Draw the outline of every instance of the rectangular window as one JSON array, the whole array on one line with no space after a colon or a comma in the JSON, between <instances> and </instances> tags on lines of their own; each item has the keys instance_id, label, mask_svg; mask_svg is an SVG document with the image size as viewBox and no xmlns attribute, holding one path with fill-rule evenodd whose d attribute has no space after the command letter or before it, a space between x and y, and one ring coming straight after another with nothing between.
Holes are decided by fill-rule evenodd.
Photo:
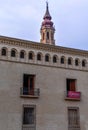
<instances>
[{"instance_id":1,"label":"rectangular window","mask_svg":"<svg viewBox=\"0 0 88 130\"><path fill-rule=\"evenodd\" d=\"M67 79L66 81L67 87L67 91L76 91L76 80L74 79Z\"/></svg>"},{"instance_id":2,"label":"rectangular window","mask_svg":"<svg viewBox=\"0 0 88 130\"><path fill-rule=\"evenodd\" d=\"M79 108L77 107L68 107L68 128L69 126L70 130L73 130L73 128L79 128L80 124L79 126Z\"/></svg>"},{"instance_id":3,"label":"rectangular window","mask_svg":"<svg viewBox=\"0 0 88 130\"><path fill-rule=\"evenodd\" d=\"M32 96L34 93L34 83L35 75L32 75L24 74L23 79L23 94L27 95L31 94Z\"/></svg>"},{"instance_id":4,"label":"rectangular window","mask_svg":"<svg viewBox=\"0 0 88 130\"><path fill-rule=\"evenodd\" d=\"M35 120L36 116L35 112L36 106L34 105L24 105L23 108L23 130L27 129L31 129L35 130L35 122L36 118Z\"/></svg>"}]
</instances>

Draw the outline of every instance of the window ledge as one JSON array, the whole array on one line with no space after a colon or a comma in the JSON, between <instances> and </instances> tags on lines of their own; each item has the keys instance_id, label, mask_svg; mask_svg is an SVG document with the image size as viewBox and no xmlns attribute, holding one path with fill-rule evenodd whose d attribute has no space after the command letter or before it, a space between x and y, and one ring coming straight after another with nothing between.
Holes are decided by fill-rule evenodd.
<instances>
[{"instance_id":1,"label":"window ledge","mask_svg":"<svg viewBox=\"0 0 88 130\"><path fill-rule=\"evenodd\" d=\"M20 95L21 98L39 98L39 96L33 95Z\"/></svg>"},{"instance_id":2,"label":"window ledge","mask_svg":"<svg viewBox=\"0 0 88 130\"><path fill-rule=\"evenodd\" d=\"M65 100L74 101L80 101L82 99L78 98L73 98L65 97Z\"/></svg>"}]
</instances>

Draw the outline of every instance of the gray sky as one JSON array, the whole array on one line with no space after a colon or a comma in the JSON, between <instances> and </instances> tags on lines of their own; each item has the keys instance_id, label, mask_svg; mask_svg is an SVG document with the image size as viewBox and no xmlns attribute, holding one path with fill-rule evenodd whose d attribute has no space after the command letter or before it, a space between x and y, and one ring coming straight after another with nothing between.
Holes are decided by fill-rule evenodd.
<instances>
[{"instance_id":1,"label":"gray sky","mask_svg":"<svg viewBox=\"0 0 88 130\"><path fill-rule=\"evenodd\" d=\"M56 45L74 48L83 49L88 50L88 0L48 0L49 4L49 10L52 17L52 19L54 23L56 31L55 34ZM43 17L45 13L46 5L46 0L0 0L0 35L1 35L18 38L28 40L40 42L40 28Z\"/></svg>"}]
</instances>

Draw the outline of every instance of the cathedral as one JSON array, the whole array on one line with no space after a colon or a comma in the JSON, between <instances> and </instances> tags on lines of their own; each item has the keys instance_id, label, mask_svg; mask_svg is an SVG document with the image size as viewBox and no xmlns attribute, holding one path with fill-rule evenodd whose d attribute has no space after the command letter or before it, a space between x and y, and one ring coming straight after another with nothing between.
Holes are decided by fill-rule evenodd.
<instances>
[{"instance_id":1,"label":"cathedral","mask_svg":"<svg viewBox=\"0 0 88 130\"><path fill-rule=\"evenodd\" d=\"M68 48L55 45L55 38L54 40L55 29L49 9L48 3L46 3L46 9L40 29L41 38L40 39L40 43L26 40L8 37L0 36L0 130L88 130L88 98L87 94L88 90L88 51L81 50L72 48Z\"/></svg>"}]
</instances>

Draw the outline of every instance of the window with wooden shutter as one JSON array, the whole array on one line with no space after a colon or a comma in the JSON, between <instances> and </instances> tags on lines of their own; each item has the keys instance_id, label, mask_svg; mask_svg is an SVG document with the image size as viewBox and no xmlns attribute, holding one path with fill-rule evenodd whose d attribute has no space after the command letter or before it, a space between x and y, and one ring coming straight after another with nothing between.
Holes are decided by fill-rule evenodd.
<instances>
[{"instance_id":1,"label":"window with wooden shutter","mask_svg":"<svg viewBox=\"0 0 88 130\"><path fill-rule=\"evenodd\" d=\"M77 107L68 107L68 126L69 130L74 130L72 129L79 130L80 130L79 127L80 129L79 116L79 108Z\"/></svg>"},{"instance_id":2,"label":"window with wooden shutter","mask_svg":"<svg viewBox=\"0 0 88 130\"><path fill-rule=\"evenodd\" d=\"M32 129L30 130L35 130L36 124L36 115L35 110L36 112L36 106L34 105L23 105L23 122L22 129L24 130L28 130Z\"/></svg>"},{"instance_id":3,"label":"window with wooden shutter","mask_svg":"<svg viewBox=\"0 0 88 130\"><path fill-rule=\"evenodd\" d=\"M67 84L67 91L76 91L76 80L74 79L68 79L66 80Z\"/></svg>"},{"instance_id":4,"label":"window with wooden shutter","mask_svg":"<svg viewBox=\"0 0 88 130\"><path fill-rule=\"evenodd\" d=\"M31 75L25 74L23 76L23 94L29 95L27 94L29 94L33 95L34 93L34 81L35 75Z\"/></svg>"}]
</instances>

